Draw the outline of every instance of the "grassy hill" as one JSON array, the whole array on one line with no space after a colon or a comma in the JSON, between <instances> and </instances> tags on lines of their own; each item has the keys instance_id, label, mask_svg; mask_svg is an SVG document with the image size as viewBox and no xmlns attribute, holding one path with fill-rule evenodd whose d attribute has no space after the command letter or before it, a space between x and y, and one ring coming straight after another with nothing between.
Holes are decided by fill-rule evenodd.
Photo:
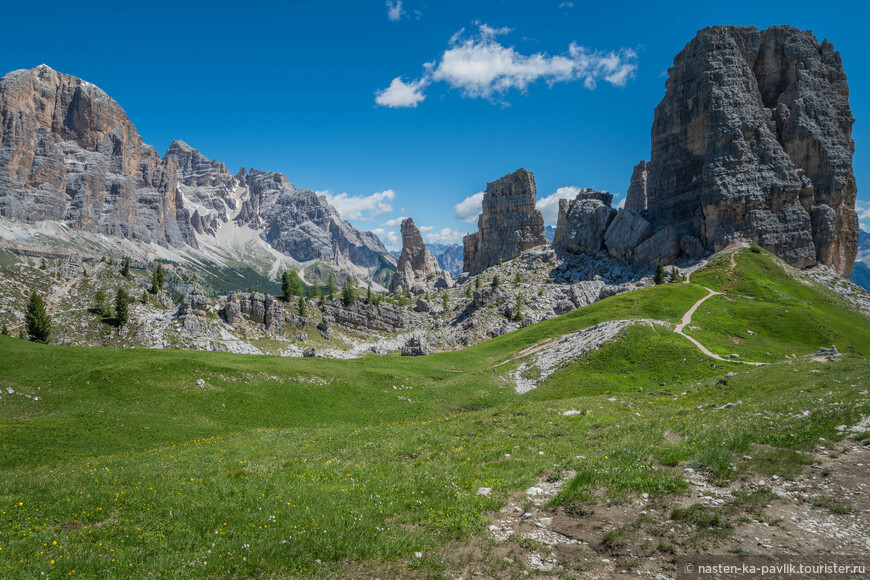
<instances>
[{"instance_id":1,"label":"grassy hill","mask_svg":"<svg viewBox=\"0 0 870 580\"><path fill-rule=\"evenodd\" d=\"M617 296L460 351L422 357L374 356L354 360L298 359L202 352L55 347L0 336L0 575L5 577L74 576L260 577L327 576L345 570L350 561L388 562L395 570L437 576L445 565L430 555L437 546L484 532L488 515L545 473L577 472L553 503L574 511L602 496L615 500L642 493L658 496L684 491L683 467L704 471L719 485L755 474L794 476L805 462L801 453L819 439L841 437L835 426L854 424L870 412L865 386L870 383L870 320L838 296L766 254L745 249L716 259L684 284L667 284ZM633 326L612 342L564 367L526 395L515 394L509 376L526 358L507 361L526 348L610 320L645 318L675 323L709 290L722 291L701 306L685 331L719 355L739 354L735 361L713 360L666 326ZM849 354L838 362L818 362L807 356L830 344ZM754 368L736 360L770 362Z\"/></svg>"}]
</instances>

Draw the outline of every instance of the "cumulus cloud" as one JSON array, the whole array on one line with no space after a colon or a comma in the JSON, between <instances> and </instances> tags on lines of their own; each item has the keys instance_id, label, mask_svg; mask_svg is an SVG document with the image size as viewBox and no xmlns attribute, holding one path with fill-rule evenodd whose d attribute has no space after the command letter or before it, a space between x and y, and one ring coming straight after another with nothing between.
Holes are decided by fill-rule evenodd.
<instances>
[{"instance_id":1,"label":"cumulus cloud","mask_svg":"<svg viewBox=\"0 0 870 580\"><path fill-rule=\"evenodd\" d=\"M861 228L866 232L870 232L870 201L856 200L856 210Z\"/></svg>"},{"instance_id":2,"label":"cumulus cloud","mask_svg":"<svg viewBox=\"0 0 870 580\"><path fill-rule=\"evenodd\" d=\"M571 8L575 5L574 4L573 2L563 2L559 4L560 9L561 8Z\"/></svg>"},{"instance_id":3,"label":"cumulus cloud","mask_svg":"<svg viewBox=\"0 0 870 580\"><path fill-rule=\"evenodd\" d=\"M387 248L392 249L397 249L401 244L400 237L398 233L394 231L383 229L385 228L376 228L370 231L378 236Z\"/></svg>"},{"instance_id":4,"label":"cumulus cloud","mask_svg":"<svg viewBox=\"0 0 870 580\"><path fill-rule=\"evenodd\" d=\"M392 202L395 198L395 192L390 189L367 196L352 196L346 193L335 195L328 191L316 192L326 197L327 202L335 208L343 219L371 220L376 216L393 211Z\"/></svg>"},{"instance_id":5,"label":"cumulus cloud","mask_svg":"<svg viewBox=\"0 0 870 580\"><path fill-rule=\"evenodd\" d=\"M425 96L422 91L428 83L427 79L420 79L407 83L403 81L401 77L395 77L388 88L375 92L376 96L375 101L377 105L393 108L416 108L418 104L424 100Z\"/></svg>"},{"instance_id":6,"label":"cumulus cloud","mask_svg":"<svg viewBox=\"0 0 870 580\"><path fill-rule=\"evenodd\" d=\"M545 224L556 224L558 216L559 199L574 199L581 190L581 188L574 186L559 187L555 192L536 201L536 208L541 211Z\"/></svg>"},{"instance_id":7,"label":"cumulus cloud","mask_svg":"<svg viewBox=\"0 0 870 580\"><path fill-rule=\"evenodd\" d=\"M406 14L402 6L403 2L402 0L397 0L395 3L388 0L386 2L386 6L388 10L388 19L393 22L397 22Z\"/></svg>"},{"instance_id":8,"label":"cumulus cloud","mask_svg":"<svg viewBox=\"0 0 870 580\"><path fill-rule=\"evenodd\" d=\"M473 224L477 222L478 216L482 211L482 203L484 192L481 191L466 198L462 201L454 206L454 216L461 221L465 223Z\"/></svg>"},{"instance_id":9,"label":"cumulus cloud","mask_svg":"<svg viewBox=\"0 0 870 580\"><path fill-rule=\"evenodd\" d=\"M627 197L622 197L616 204L614 207L617 209L623 209L625 205Z\"/></svg>"},{"instance_id":10,"label":"cumulus cloud","mask_svg":"<svg viewBox=\"0 0 870 580\"><path fill-rule=\"evenodd\" d=\"M421 233L424 233L429 232L434 230L434 226L419 226L418 228Z\"/></svg>"},{"instance_id":11,"label":"cumulus cloud","mask_svg":"<svg viewBox=\"0 0 870 580\"><path fill-rule=\"evenodd\" d=\"M450 39L447 50L435 61L424 64L424 73L419 79L406 83L399 77L393 80L390 86L376 93L376 104L392 107L416 107L425 97L422 92L423 88L434 82L442 82L459 91L467 98L491 98L503 95L513 89L524 93L529 85L538 81L546 82L550 86L558 82L579 82L592 91L600 81L622 87L635 75L637 55L633 50L625 48L616 51L604 52L586 48L573 41L563 55L550 55L546 53L523 54L511 46L506 46L499 42L498 37L510 33L510 28L495 28L479 23L477 36L467 36L462 29Z\"/></svg>"},{"instance_id":12,"label":"cumulus cloud","mask_svg":"<svg viewBox=\"0 0 870 580\"><path fill-rule=\"evenodd\" d=\"M380 226L384 226L393 227L400 226L403 220L408 218L405 216L400 216L395 218L394 218L387 221L379 224Z\"/></svg>"},{"instance_id":13,"label":"cumulus cloud","mask_svg":"<svg viewBox=\"0 0 870 580\"><path fill-rule=\"evenodd\" d=\"M429 233L426 237L427 243L452 244L461 244L465 233L456 229L444 228L441 231Z\"/></svg>"}]
</instances>

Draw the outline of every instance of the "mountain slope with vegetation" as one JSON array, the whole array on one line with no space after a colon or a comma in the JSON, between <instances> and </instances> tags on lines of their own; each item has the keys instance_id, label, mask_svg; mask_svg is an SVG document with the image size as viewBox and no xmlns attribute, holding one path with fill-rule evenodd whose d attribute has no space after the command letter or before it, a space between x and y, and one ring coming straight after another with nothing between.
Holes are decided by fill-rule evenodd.
<instances>
[{"instance_id":1,"label":"mountain slope with vegetation","mask_svg":"<svg viewBox=\"0 0 870 580\"><path fill-rule=\"evenodd\" d=\"M529 570L570 577L648 566L672 572L674 554L745 551L740 534L741 513L760 521L766 505L779 506L778 486L799 482L821 437L831 447L869 416L870 319L840 296L765 252L744 248L718 257L684 283L664 284L621 294L462 350L414 358L390 355L342 361L161 350L58 347L0 336L0 569L4 576L74 576L296 577L439 577L456 570L496 577L520 577ZM565 360L531 392L517 394L513 375L561 342L604 322L641 319L658 322L631 325L585 355ZM652 511L593 533L570 532L617 504L621 513L648 502ZM727 361L713 359L672 329L711 290L724 293L702 303L685 332ZM718 502L699 504L692 478L701 476ZM851 506L819 500L828 518L848 518ZM502 538L505 517L527 527ZM818 356L817 349L832 345L846 356ZM550 544L545 531L563 538ZM541 527L521 519L527 512Z\"/></svg>"}]
</instances>

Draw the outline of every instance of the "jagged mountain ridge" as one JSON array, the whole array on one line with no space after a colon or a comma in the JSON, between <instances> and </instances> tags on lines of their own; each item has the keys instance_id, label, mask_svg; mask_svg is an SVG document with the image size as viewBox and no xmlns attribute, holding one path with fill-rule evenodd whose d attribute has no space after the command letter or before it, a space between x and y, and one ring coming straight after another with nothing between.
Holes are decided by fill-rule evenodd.
<instances>
[{"instance_id":1,"label":"jagged mountain ridge","mask_svg":"<svg viewBox=\"0 0 870 580\"><path fill-rule=\"evenodd\" d=\"M242 169L233 176L222 162L209 159L182 141L174 141L162 159L153 147L146 145L121 106L95 85L42 65L33 69L13 71L0 80L0 217L26 223L54 221L75 230L116 237L175 250L203 250L198 258L218 260L227 252L244 263L252 250L265 269L274 270L277 264L322 262L354 276L373 277L394 261L376 235L355 229L323 198L308 190L297 190L284 174Z\"/></svg>"}]
</instances>

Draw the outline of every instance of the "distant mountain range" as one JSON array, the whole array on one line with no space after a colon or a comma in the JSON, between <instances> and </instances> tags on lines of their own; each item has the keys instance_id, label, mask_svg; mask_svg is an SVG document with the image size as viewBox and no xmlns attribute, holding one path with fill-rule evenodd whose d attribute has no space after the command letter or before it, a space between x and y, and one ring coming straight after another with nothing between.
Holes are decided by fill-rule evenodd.
<instances>
[{"instance_id":1,"label":"distant mountain range","mask_svg":"<svg viewBox=\"0 0 870 580\"><path fill-rule=\"evenodd\" d=\"M84 254L124 253L144 262L159 258L189 266L202 278L232 281L244 267L272 280L280 270L291 268L315 278L330 270L386 284L395 269L395 261L374 233L360 231L344 220L324 198L308 190L298 190L283 174L243 169L232 175L223 163L209 159L182 141L174 141L161 159L153 147L146 145L123 109L101 89L85 81L41 65L33 69L9 72L0 81L0 238L7 247L34 246Z\"/></svg>"}]
</instances>

